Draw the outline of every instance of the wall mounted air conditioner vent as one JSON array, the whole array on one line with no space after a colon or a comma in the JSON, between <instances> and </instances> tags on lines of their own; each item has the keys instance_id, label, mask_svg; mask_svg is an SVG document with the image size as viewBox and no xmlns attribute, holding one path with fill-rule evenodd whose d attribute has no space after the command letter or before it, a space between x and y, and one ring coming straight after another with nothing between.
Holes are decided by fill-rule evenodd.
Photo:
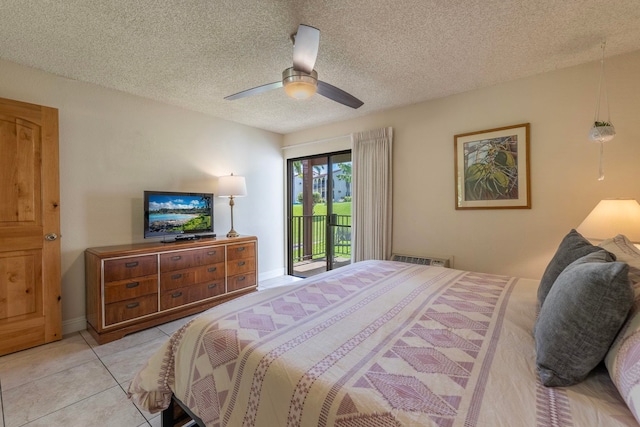
<instances>
[{"instance_id":1,"label":"wall mounted air conditioner vent","mask_svg":"<svg viewBox=\"0 0 640 427\"><path fill-rule=\"evenodd\" d=\"M426 257L420 256L403 255L399 254L394 254L390 257L392 261L396 261L408 263L424 265L437 266L451 268L453 264L451 258Z\"/></svg>"}]
</instances>

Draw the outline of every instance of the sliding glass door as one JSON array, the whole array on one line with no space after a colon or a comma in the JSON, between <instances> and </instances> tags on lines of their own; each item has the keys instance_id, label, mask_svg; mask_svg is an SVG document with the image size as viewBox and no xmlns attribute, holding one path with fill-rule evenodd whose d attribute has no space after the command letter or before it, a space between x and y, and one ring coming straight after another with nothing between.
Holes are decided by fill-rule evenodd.
<instances>
[{"instance_id":1,"label":"sliding glass door","mask_svg":"<svg viewBox=\"0 0 640 427\"><path fill-rule=\"evenodd\" d=\"M307 277L351 263L351 151L344 151L335 153L292 159L288 160L288 270L288 274L303 277Z\"/></svg>"}]
</instances>

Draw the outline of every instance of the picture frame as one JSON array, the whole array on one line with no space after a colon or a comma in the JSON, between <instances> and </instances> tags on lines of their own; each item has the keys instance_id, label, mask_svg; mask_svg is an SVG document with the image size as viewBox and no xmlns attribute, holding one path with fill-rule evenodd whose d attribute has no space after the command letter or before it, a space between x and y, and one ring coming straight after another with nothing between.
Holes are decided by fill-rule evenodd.
<instances>
[{"instance_id":1,"label":"picture frame","mask_svg":"<svg viewBox=\"0 0 640 427\"><path fill-rule=\"evenodd\" d=\"M530 123L516 125L454 135L454 156L456 209L531 209L531 203L529 154L530 150Z\"/></svg>"}]
</instances>

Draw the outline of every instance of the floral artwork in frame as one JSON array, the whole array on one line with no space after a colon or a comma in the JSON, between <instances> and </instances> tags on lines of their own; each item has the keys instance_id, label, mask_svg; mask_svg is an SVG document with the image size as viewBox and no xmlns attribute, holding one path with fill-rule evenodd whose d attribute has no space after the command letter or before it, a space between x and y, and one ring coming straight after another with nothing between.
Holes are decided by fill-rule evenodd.
<instances>
[{"instance_id":1,"label":"floral artwork in frame","mask_svg":"<svg viewBox=\"0 0 640 427\"><path fill-rule=\"evenodd\" d=\"M455 135L454 141L456 209L531 209L529 161L529 139L530 123Z\"/></svg>"}]
</instances>

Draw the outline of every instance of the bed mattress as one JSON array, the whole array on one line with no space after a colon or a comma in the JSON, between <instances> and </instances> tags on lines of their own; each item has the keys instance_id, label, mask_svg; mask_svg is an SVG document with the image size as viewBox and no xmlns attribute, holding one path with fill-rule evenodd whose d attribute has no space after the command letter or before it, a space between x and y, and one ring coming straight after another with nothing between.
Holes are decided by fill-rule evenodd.
<instances>
[{"instance_id":1,"label":"bed mattress","mask_svg":"<svg viewBox=\"0 0 640 427\"><path fill-rule=\"evenodd\" d=\"M168 407L172 393L209 426L467 426L634 426L638 425L602 366L595 370L585 382L566 388L546 388L539 382L535 368L535 347L532 332L536 314L538 281L495 275L386 261L364 261L283 287L260 291L210 309L177 331L134 378L129 389L130 396L147 411L156 412Z\"/></svg>"}]
</instances>

